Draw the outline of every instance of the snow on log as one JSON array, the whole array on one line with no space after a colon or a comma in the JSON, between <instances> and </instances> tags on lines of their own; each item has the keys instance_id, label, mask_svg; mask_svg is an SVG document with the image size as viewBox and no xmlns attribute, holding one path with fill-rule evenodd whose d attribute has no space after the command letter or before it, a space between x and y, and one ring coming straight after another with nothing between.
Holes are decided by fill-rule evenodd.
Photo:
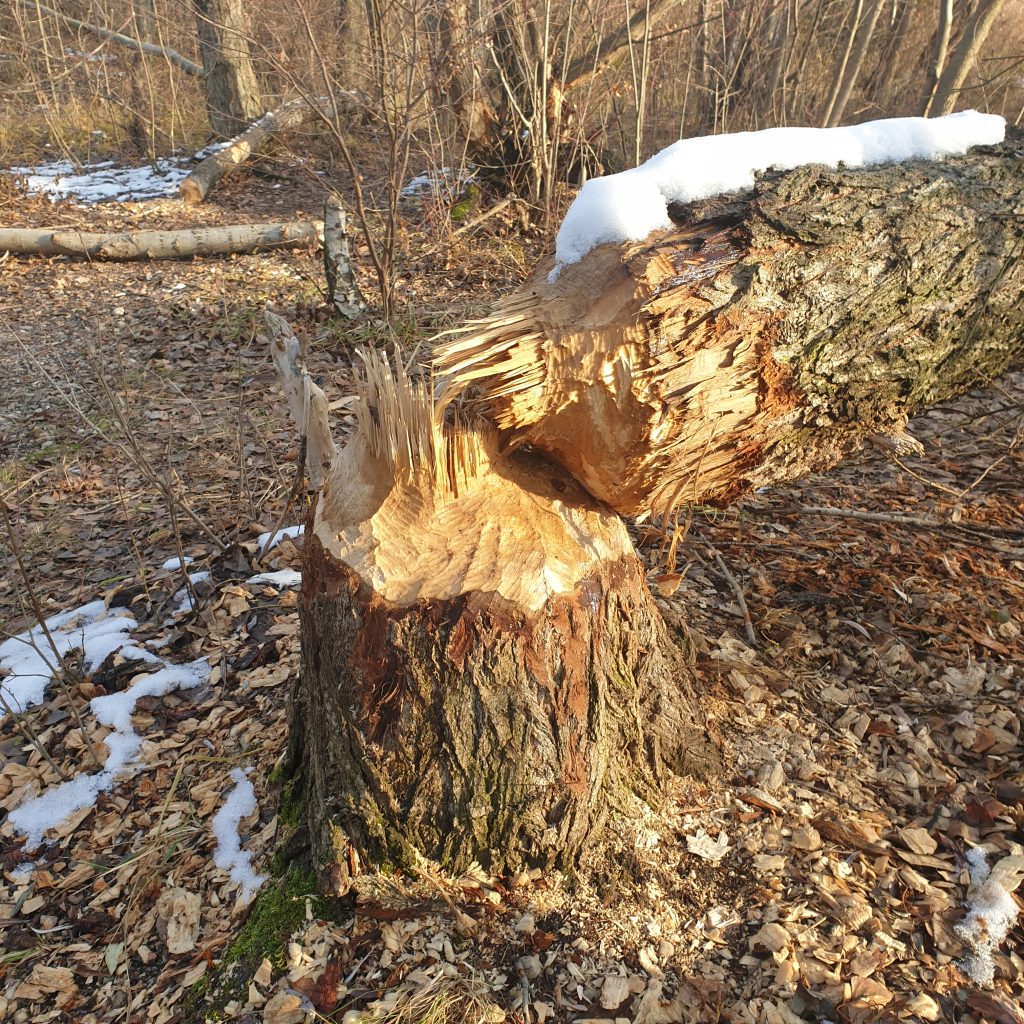
<instances>
[{"instance_id":1,"label":"snow on log","mask_svg":"<svg viewBox=\"0 0 1024 1024\"><path fill-rule=\"evenodd\" d=\"M292 100L265 114L221 148L201 162L179 185L179 195L187 204L201 203L215 184L283 132L300 128L317 117L330 118L335 115L335 103L339 114L349 115L355 111L360 97L355 92L343 92L335 94L334 101L324 97L312 103L304 99Z\"/></svg>"},{"instance_id":2,"label":"snow on log","mask_svg":"<svg viewBox=\"0 0 1024 1024\"><path fill-rule=\"evenodd\" d=\"M318 245L321 239L323 227L320 221L301 221L292 223L273 223L209 227L173 230L148 230L117 234L90 233L70 228L0 228L0 251L18 255L77 256L95 260L127 261L132 260L189 258L195 256L247 253L275 249Z\"/></svg>"},{"instance_id":3,"label":"snow on log","mask_svg":"<svg viewBox=\"0 0 1024 1024\"><path fill-rule=\"evenodd\" d=\"M1024 135L1014 129L1005 144L940 161L922 160L850 170L817 165L764 175L747 191L671 207L672 220L639 241L602 243L562 270L553 283L546 265L519 291L499 302L492 315L442 339L435 351L435 373L448 377L447 397L465 393L473 412L500 427L505 447L533 446L564 467L594 495L623 515L664 515L687 503L724 504L747 491L832 465L873 435L900 439L914 409L973 387L1024 361ZM697 178L707 171L698 150L689 153ZM627 222L619 227L625 238L636 233Z\"/></svg>"},{"instance_id":4,"label":"snow on log","mask_svg":"<svg viewBox=\"0 0 1024 1024\"><path fill-rule=\"evenodd\" d=\"M314 859L325 889L343 894L362 863L416 865L422 855L458 871L477 860L499 871L531 864L573 865L597 853L599 836L611 810L630 809L637 793L653 800L668 772L712 772L717 763L688 674L685 655L673 642L655 607L623 523L560 470L532 452L501 454L493 426L467 421L438 425L430 390L371 354L358 389L356 432L332 465L306 536L301 603L303 665L292 712L289 763L306 765L303 781Z\"/></svg>"}]
</instances>

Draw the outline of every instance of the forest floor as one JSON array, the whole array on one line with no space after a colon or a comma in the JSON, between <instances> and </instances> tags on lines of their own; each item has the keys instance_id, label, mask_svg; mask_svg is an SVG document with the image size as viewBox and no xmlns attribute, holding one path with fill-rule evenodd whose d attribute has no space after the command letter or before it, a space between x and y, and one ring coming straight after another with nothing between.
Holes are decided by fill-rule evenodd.
<instances>
[{"instance_id":1,"label":"forest floor","mask_svg":"<svg viewBox=\"0 0 1024 1024\"><path fill-rule=\"evenodd\" d=\"M106 758L108 729L90 712L90 699L126 691L140 668L118 652L91 666L71 655L66 686L51 686L44 703L0 721L0 1019L18 1022L222 1020L389 1022L626 1020L636 1024L695 1022L1024 1021L1024 932L1014 904L1000 904L1010 933L994 942L971 932L968 903L994 895L981 883L979 845L996 873L1023 870L1024 816L1024 374L1010 375L912 422L926 455L894 461L870 451L832 472L748 498L726 512L695 510L674 567L659 562L660 537L637 536L666 615L693 632L708 711L729 763L725 777L710 785L679 780L659 810L616 827L607 861L586 881L536 871L516 877L367 875L346 901L324 901L287 854L297 810L281 777L289 687L299 668L295 576L253 577L300 566L301 536L261 551L258 534L302 521L302 508L286 508L298 450L259 327L267 303L310 340L310 367L337 408L336 436L343 436L355 347L394 340L409 354L418 341L519 283L541 251L498 217L449 246L432 211L409 204L396 328L332 321L324 312L318 254L299 251L200 261L114 264L8 258L0 267L0 495L11 510L0 587L0 619L7 634L102 596L114 613L132 616L131 638L171 666L207 658L213 672L201 686L138 699L129 725L141 736L140 764L29 849L7 814ZM316 215L321 187L288 166L265 166L224 184L210 204L188 210L171 200L78 207L0 191L0 220L25 227L59 223L93 230L240 222ZM238 768L248 771L258 807L241 819L241 843L266 881L252 899L216 860L213 824ZM159 568L183 553L193 560L187 570ZM356 245L362 285L372 295L372 279Z\"/></svg>"}]
</instances>

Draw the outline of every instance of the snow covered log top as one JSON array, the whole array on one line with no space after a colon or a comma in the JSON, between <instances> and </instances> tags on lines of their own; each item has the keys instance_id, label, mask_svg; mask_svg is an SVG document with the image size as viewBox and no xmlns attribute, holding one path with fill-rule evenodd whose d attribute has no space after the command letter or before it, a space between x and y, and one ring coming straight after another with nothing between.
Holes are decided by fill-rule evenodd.
<instances>
[{"instance_id":1,"label":"snow covered log top","mask_svg":"<svg viewBox=\"0 0 1024 1024\"><path fill-rule=\"evenodd\" d=\"M812 164L852 168L965 154L971 146L1000 144L1005 136L1004 118L971 110L939 118L906 117L873 121L854 126L827 128L788 127L679 140L637 168L587 181L568 211L556 239L556 264L550 275L553 283L564 266L576 263L600 243L640 241L653 231L671 227L668 205L695 201L754 186L754 176L771 168L787 170Z\"/></svg>"},{"instance_id":2,"label":"snow covered log top","mask_svg":"<svg viewBox=\"0 0 1024 1024\"><path fill-rule=\"evenodd\" d=\"M581 249L610 234L643 240L601 244L552 279L548 262L488 315L436 340L433 361L444 405L462 395L471 414L498 426L503 450L524 445L543 452L621 516L667 515L685 504L726 504L748 491L829 467L870 439L898 451L914 447L903 430L914 409L975 387L1024 362L1024 280L1020 228L1024 220L1024 133L1011 128L1005 141L981 152L850 169L814 165L759 175L749 189L666 209L666 198L700 195L724 178L703 158L669 187L669 175L654 176L660 231L629 215L629 191L612 186L609 211L597 205L577 237ZM947 151L1004 135L1003 121L971 115L931 123L979 129L942 136ZM924 149L926 138L904 140L903 154ZM880 144L860 156L880 161L887 150ZM619 176L619 181L644 180L644 168ZM708 145L743 145L727 139L707 139ZM565 226L580 220L572 210Z\"/></svg>"}]
</instances>

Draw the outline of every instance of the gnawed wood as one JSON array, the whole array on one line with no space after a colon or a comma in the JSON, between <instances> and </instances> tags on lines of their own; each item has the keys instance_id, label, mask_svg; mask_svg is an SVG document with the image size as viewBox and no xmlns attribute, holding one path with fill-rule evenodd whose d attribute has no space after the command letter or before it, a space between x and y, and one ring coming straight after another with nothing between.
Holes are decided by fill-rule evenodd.
<instances>
[{"instance_id":1,"label":"gnawed wood","mask_svg":"<svg viewBox=\"0 0 1024 1024\"><path fill-rule=\"evenodd\" d=\"M682 225L629 246L601 246L549 284L545 265L523 289L498 303L493 314L440 340L434 356L435 373L446 379L445 398L464 393L473 412L497 424L505 446L530 445L547 453L596 496L624 515L666 515L684 503L726 503L746 491L830 466L875 434L900 439L908 416L918 407L965 390L1024 361L1024 241L1016 227L1024 214L1024 135L1013 131L1005 144L959 158L850 171L812 167L764 176L752 193L721 198L678 212Z\"/></svg>"},{"instance_id":2,"label":"gnawed wood","mask_svg":"<svg viewBox=\"0 0 1024 1024\"><path fill-rule=\"evenodd\" d=\"M74 256L97 260L125 261L155 259L181 259L199 256L246 253L267 250L317 245L320 241L323 227L319 221L301 221L292 223L273 223L206 227L174 230L151 230L114 234L85 232L70 228L0 228L0 251L19 255Z\"/></svg>"},{"instance_id":3,"label":"gnawed wood","mask_svg":"<svg viewBox=\"0 0 1024 1024\"><path fill-rule=\"evenodd\" d=\"M717 759L703 727L686 661L657 612L623 523L564 473L533 452L500 453L495 428L480 422L439 423L430 389L369 353L359 384L355 434L334 460L306 537L302 598L303 668L293 710L290 763L307 765L303 786L315 864L326 889L343 893L361 862L415 865L424 856L456 871L476 860L500 872L534 864L572 866L597 855L608 814L631 812L638 794L653 801L668 771L712 771Z\"/></svg>"},{"instance_id":4,"label":"gnawed wood","mask_svg":"<svg viewBox=\"0 0 1024 1024\"><path fill-rule=\"evenodd\" d=\"M305 444L306 467L312 488L319 490L337 450L330 431L328 401L322 389L312 381L306 366L304 346L283 318L268 310L263 315L270 337L271 355L292 417Z\"/></svg>"},{"instance_id":5,"label":"gnawed wood","mask_svg":"<svg viewBox=\"0 0 1024 1024\"><path fill-rule=\"evenodd\" d=\"M287 102L275 110L266 113L242 132L227 142L225 146L199 163L179 185L179 195L187 203L194 204L202 202L215 184L235 170L254 153L259 151L284 132L301 128L317 117L333 117L335 113L349 115L355 111L359 102L358 94L350 92L339 92L332 99L321 98L311 103L304 99L298 99Z\"/></svg>"}]
</instances>

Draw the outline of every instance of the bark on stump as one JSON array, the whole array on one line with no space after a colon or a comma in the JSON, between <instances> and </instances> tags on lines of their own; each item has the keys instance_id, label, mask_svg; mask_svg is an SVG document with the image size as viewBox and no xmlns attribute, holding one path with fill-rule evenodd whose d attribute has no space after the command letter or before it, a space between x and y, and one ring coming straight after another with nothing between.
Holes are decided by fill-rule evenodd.
<instances>
[{"instance_id":1,"label":"bark on stump","mask_svg":"<svg viewBox=\"0 0 1024 1024\"><path fill-rule=\"evenodd\" d=\"M668 773L706 774L717 762L691 684L692 672L657 611L623 523L560 470L531 452L499 456L493 430L482 428L453 439L438 437L440 469L422 464L410 474L359 434L336 460L307 533L301 612L303 664L292 720L293 759L304 762L304 794L315 865L328 892L343 893L362 862L415 866L422 855L452 871L464 870L475 860L500 873L532 865L573 867L595 849L610 811L628 811L635 795L655 801ZM409 422L376 397L361 403L368 423ZM454 442L463 449L454 456L442 449ZM409 450L404 438L392 449Z\"/></svg>"}]
</instances>

